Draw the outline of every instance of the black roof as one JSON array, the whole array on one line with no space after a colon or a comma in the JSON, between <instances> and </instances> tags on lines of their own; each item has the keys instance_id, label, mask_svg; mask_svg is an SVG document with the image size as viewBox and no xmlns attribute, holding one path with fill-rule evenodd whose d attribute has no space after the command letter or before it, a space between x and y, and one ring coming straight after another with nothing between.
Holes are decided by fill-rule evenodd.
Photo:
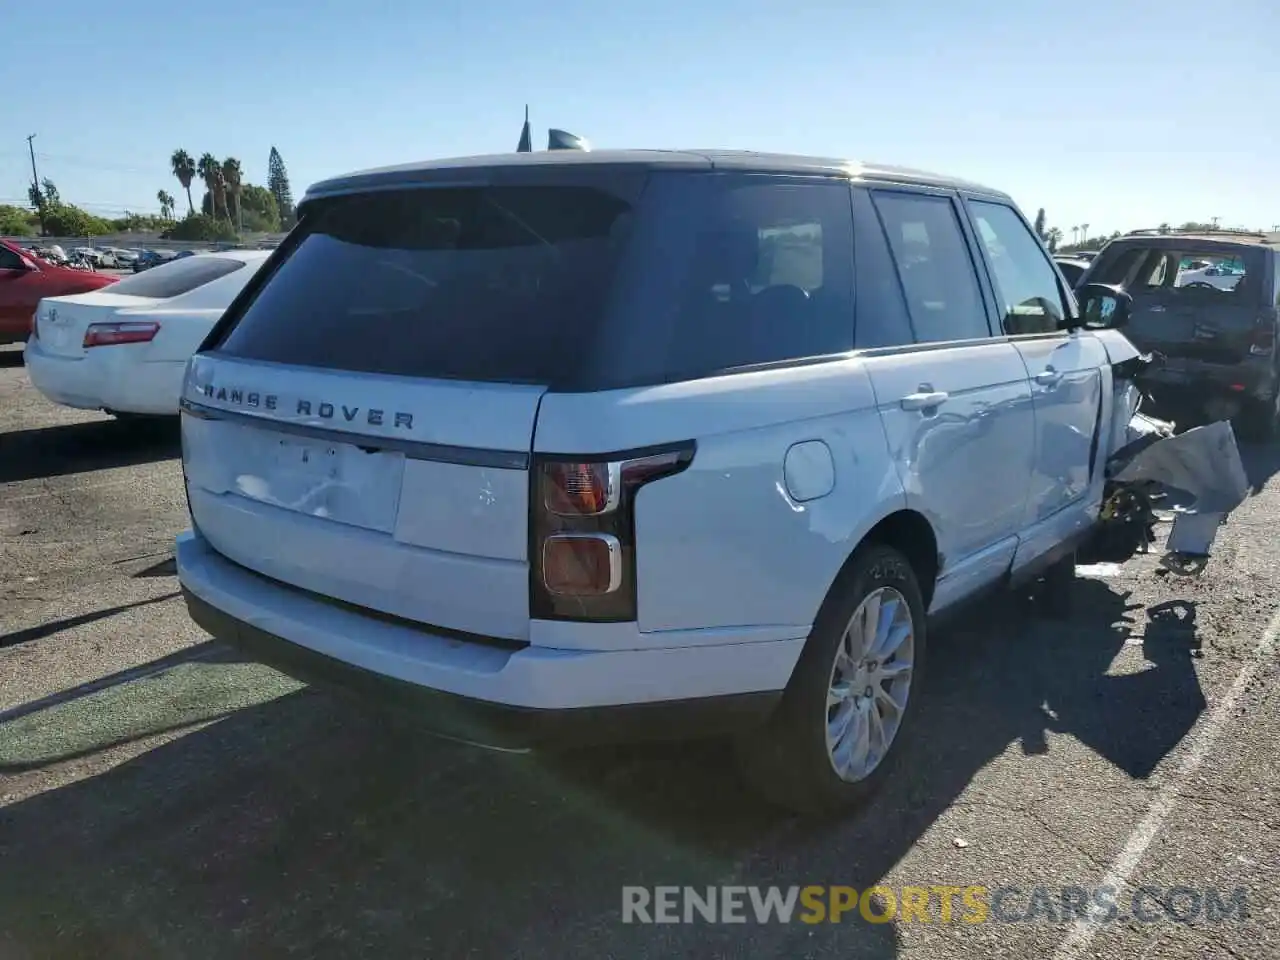
<instances>
[{"instance_id":1,"label":"black roof","mask_svg":"<svg viewBox=\"0 0 1280 960\"><path fill-rule=\"evenodd\" d=\"M308 189L302 203L324 196L408 186L436 181L462 180L483 176L486 171L541 167L578 165L705 170L730 170L797 175L822 175L869 181L930 186L968 191L1007 200L1009 195L969 181L908 168L828 158L722 150L611 150L591 151L557 150L544 152L516 153L434 160L356 172L320 181Z\"/></svg>"}]
</instances>

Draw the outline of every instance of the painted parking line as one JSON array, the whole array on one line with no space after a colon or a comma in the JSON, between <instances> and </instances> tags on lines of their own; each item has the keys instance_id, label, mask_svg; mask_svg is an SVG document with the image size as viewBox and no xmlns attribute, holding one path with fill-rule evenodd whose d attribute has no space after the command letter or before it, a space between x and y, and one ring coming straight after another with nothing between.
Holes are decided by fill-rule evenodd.
<instances>
[{"instance_id":1,"label":"painted parking line","mask_svg":"<svg viewBox=\"0 0 1280 960\"><path fill-rule=\"evenodd\" d=\"M1226 693L1209 714L1192 733L1187 752L1176 770L1156 792L1144 815L1109 868L1100 885L1119 891L1127 885L1176 804L1178 791L1187 780L1194 776L1204 763L1231 717L1240 699L1256 678L1258 671L1276 646L1280 625L1279 608L1262 634L1251 658L1239 672ZM1099 907L1076 921L1054 953L1054 960L1078 960L1088 948L1105 920L1105 909Z\"/></svg>"}]
</instances>

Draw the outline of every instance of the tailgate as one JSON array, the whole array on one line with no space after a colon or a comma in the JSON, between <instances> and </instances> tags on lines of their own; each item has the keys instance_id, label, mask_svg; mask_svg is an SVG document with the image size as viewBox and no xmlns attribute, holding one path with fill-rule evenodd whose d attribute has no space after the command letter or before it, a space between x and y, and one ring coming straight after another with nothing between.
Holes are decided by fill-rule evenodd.
<instances>
[{"instance_id":1,"label":"tailgate","mask_svg":"<svg viewBox=\"0 0 1280 960\"><path fill-rule=\"evenodd\" d=\"M90 324L129 319L128 315L120 316L121 312L148 306L155 302L150 298L120 295L103 291L44 299L36 311L36 336L44 353L65 358L81 358L86 353L83 344L85 333Z\"/></svg>"},{"instance_id":2,"label":"tailgate","mask_svg":"<svg viewBox=\"0 0 1280 960\"><path fill-rule=\"evenodd\" d=\"M216 550L243 566L284 583L367 608L458 631L514 639L526 638L529 618L527 553L528 455L542 387L426 380L278 366L203 355L194 358L183 394L184 461L194 525Z\"/></svg>"},{"instance_id":3,"label":"tailgate","mask_svg":"<svg viewBox=\"0 0 1280 960\"><path fill-rule=\"evenodd\" d=\"M1196 291L1176 290L1136 294L1129 324L1124 332L1141 350L1157 350L1167 356L1217 363L1235 363L1247 357L1261 309L1248 303L1234 302L1234 294L1205 289Z\"/></svg>"}]
</instances>

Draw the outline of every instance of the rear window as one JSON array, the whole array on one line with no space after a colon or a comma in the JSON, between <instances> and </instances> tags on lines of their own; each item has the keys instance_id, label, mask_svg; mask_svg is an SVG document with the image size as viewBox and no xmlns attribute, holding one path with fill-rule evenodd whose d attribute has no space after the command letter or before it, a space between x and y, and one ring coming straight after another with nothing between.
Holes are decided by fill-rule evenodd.
<instances>
[{"instance_id":1,"label":"rear window","mask_svg":"<svg viewBox=\"0 0 1280 960\"><path fill-rule=\"evenodd\" d=\"M246 266L244 261L228 257L209 256L205 257L190 257L159 264L145 271L122 279L111 285L110 293L149 298L166 299L185 294L212 281L228 275Z\"/></svg>"},{"instance_id":2,"label":"rear window","mask_svg":"<svg viewBox=\"0 0 1280 960\"><path fill-rule=\"evenodd\" d=\"M643 190L557 184L417 188L322 201L306 218L297 245L255 297L217 349L231 356L316 367L410 376L543 384L561 390L590 390L694 377L724 369L848 350L852 342L850 213L847 183L692 173L652 174Z\"/></svg>"},{"instance_id":3,"label":"rear window","mask_svg":"<svg viewBox=\"0 0 1280 960\"><path fill-rule=\"evenodd\" d=\"M1261 250L1190 242L1147 246L1141 244L1127 245L1110 252L1092 272L1091 281L1124 286L1134 295L1144 294L1214 303L1235 303L1250 304L1258 300L1263 286Z\"/></svg>"}]
</instances>

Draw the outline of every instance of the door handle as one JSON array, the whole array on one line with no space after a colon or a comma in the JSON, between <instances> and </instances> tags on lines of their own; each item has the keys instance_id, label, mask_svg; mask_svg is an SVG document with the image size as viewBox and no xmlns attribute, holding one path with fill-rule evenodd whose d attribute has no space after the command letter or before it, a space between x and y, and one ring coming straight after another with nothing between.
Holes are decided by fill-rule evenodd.
<instances>
[{"instance_id":1,"label":"door handle","mask_svg":"<svg viewBox=\"0 0 1280 960\"><path fill-rule=\"evenodd\" d=\"M1062 378L1063 374L1059 371L1050 368L1046 368L1036 374L1034 378L1037 383L1047 385L1052 385L1058 383Z\"/></svg>"},{"instance_id":2,"label":"door handle","mask_svg":"<svg viewBox=\"0 0 1280 960\"><path fill-rule=\"evenodd\" d=\"M926 409L936 407L946 401L949 397L949 393L942 391L927 391L906 395L901 400L901 408L909 411Z\"/></svg>"},{"instance_id":3,"label":"door handle","mask_svg":"<svg viewBox=\"0 0 1280 960\"><path fill-rule=\"evenodd\" d=\"M1149 307L1149 312L1156 313L1162 313L1166 312L1166 308L1160 304L1156 304Z\"/></svg>"}]
</instances>

